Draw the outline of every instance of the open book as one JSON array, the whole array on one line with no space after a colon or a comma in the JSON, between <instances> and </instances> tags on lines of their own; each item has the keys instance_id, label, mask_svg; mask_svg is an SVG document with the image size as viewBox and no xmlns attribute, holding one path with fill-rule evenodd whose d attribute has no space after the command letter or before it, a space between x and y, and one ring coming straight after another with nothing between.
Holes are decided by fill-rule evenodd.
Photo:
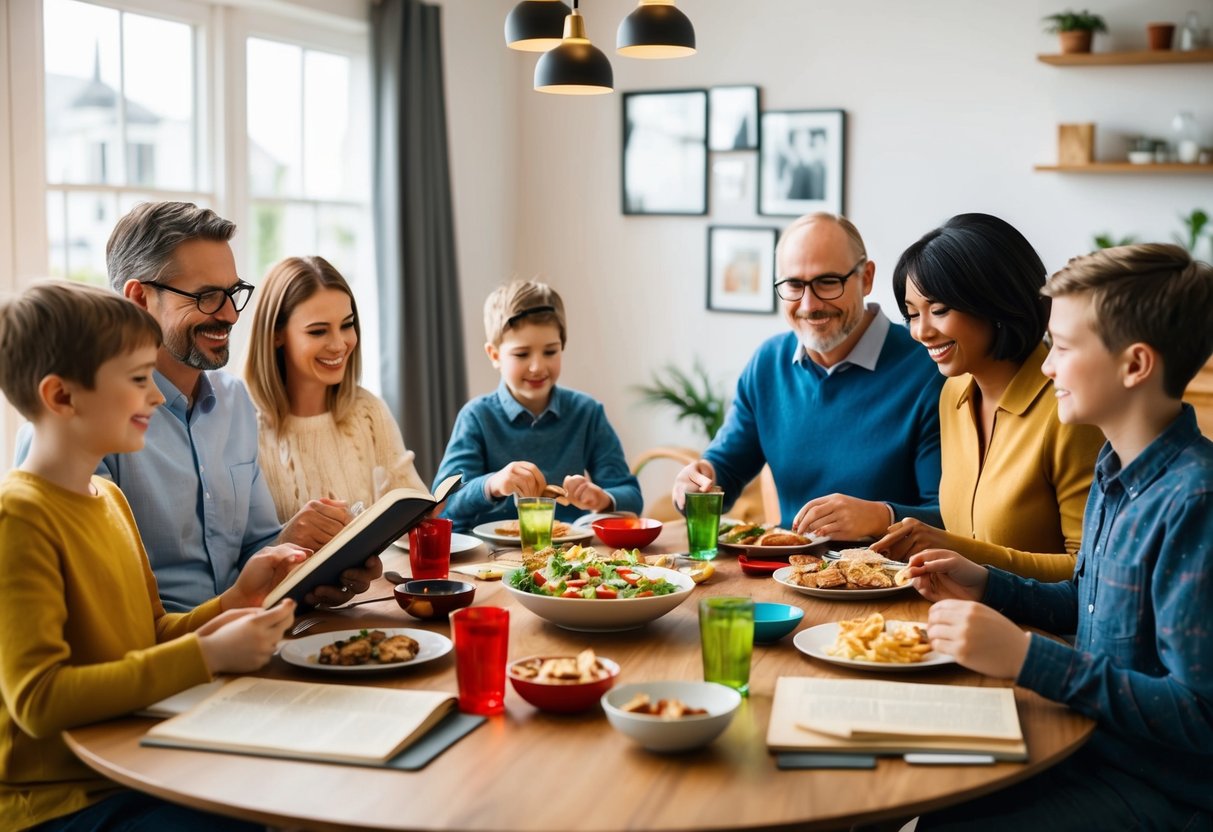
<instances>
[{"instance_id":1,"label":"open book","mask_svg":"<svg viewBox=\"0 0 1213 832\"><path fill-rule=\"evenodd\" d=\"M390 491L368 507L327 543L294 569L267 596L262 606L268 609L287 596L301 603L305 595L317 587L338 584L340 573L349 568L361 566L371 557L379 554L390 544L422 521L433 508L462 486L461 478L457 473L443 481L433 495L418 490L401 488Z\"/></svg>"},{"instance_id":2,"label":"open book","mask_svg":"<svg viewBox=\"0 0 1213 832\"><path fill-rule=\"evenodd\" d=\"M766 745L773 751L864 752L898 754L921 752L974 753L989 754L1000 760L1027 760L1027 754L1012 689L804 677L780 677L777 682Z\"/></svg>"},{"instance_id":3,"label":"open book","mask_svg":"<svg viewBox=\"0 0 1213 832\"><path fill-rule=\"evenodd\" d=\"M455 696L445 692L324 684L243 677L230 682L189 711L152 727L147 734L148 744L348 763L382 763L419 739L456 706Z\"/></svg>"}]
</instances>

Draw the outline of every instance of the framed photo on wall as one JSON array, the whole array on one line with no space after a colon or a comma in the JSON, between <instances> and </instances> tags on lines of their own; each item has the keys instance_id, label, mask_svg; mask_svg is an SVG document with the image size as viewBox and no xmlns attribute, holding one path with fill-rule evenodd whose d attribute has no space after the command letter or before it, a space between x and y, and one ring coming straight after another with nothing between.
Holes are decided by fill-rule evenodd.
<instances>
[{"instance_id":1,"label":"framed photo on wall","mask_svg":"<svg viewBox=\"0 0 1213 832\"><path fill-rule=\"evenodd\" d=\"M623 93L622 178L622 201L624 215L703 215L707 213L707 130L708 96L707 89Z\"/></svg>"},{"instance_id":2,"label":"framed photo on wall","mask_svg":"<svg viewBox=\"0 0 1213 832\"><path fill-rule=\"evenodd\" d=\"M755 86L730 86L711 87L709 94L709 150L716 151L753 150L759 148L759 88Z\"/></svg>"},{"instance_id":3,"label":"framed photo on wall","mask_svg":"<svg viewBox=\"0 0 1213 832\"><path fill-rule=\"evenodd\" d=\"M776 308L774 285L775 273L775 251L778 229L769 227L709 226L708 230L707 309L716 311L755 313L773 313Z\"/></svg>"},{"instance_id":4,"label":"framed photo on wall","mask_svg":"<svg viewBox=\"0 0 1213 832\"><path fill-rule=\"evenodd\" d=\"M766 111L761 118L761 146L759 156L758 214L773 216L796 216L815 211L827 211L842 214L844 210L845 160L845 113L841 110Z\"/></svg>"}]
</instances>

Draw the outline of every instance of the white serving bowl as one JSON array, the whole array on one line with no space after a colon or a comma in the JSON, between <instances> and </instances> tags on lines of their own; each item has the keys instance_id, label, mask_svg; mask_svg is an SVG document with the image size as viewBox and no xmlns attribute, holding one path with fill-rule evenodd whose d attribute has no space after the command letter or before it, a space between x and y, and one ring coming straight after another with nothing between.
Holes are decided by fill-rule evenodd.
<instances>
[{"instance_id":1,"label":"white serving bowl","mask_svg":"<svg viewBox=\"0 0 1213 832\"><path fill-rule=\"evenodd\" d=\"M540 617L566 629L582 631L617 631L638 628L664 615L679 606L690 594L695 585L691 578L674 570L652 566L637 566L634 570L650 578L662 577L680 588L671 594L642 598L610 599L561 598L522 592L509 584L514 569L503 576L504 588L522 605Z\"/></svg>"},{"instance_id":2,"label":"white serving bowl","mask_svg":"<svg viewBox=\"0 0 1213 832\"><path fill-rule=\"evenodd\" d=\"M686 751L708 745L727 728L742 700L741 694L731 688L716 683L687 681L659 681L619 686L603 695L601 703L611 726L651 751L664 752ZM621 707L640 693L647 694L653 702L662 699L677 699L689 706L706 709L709 714L670 719L624 711Z\"/></svg>"},{"instance_id":3,"label":"white serving bowl","mask_svg":"<svg viewBox=\"0 0 1213 832\"><path fill-rule=\"evenodd\" d=\"M1129 162L1133 164L1149 164L1155 162L1155 154L1151 151L1129 151L1128 156Z\"/></svg>"}]
</instances>

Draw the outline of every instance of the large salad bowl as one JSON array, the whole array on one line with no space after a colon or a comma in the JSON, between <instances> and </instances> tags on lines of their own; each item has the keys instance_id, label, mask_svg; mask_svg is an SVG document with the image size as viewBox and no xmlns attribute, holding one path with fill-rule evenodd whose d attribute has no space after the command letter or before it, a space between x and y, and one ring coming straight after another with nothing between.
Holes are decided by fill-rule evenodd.
<instances>
[{"instance_id":1,"label":"large salad bowl","mask_svg":"<svg viewBox=\"0 0 1213 832\"><path fill-rule=\"evenodd\" d=\"M657 619L676 608L691 594L694 584L691 578L674 570L653 566L635 566L634 571L652 579L663 578L678 588L672 593L648 597L599 599L553 597L519 590L512 585L513 572L506 572L503 581L504 587L519 603L538 616L562 628L580 631L603 632L635 629Z\"/></svg>"}]
</instances>

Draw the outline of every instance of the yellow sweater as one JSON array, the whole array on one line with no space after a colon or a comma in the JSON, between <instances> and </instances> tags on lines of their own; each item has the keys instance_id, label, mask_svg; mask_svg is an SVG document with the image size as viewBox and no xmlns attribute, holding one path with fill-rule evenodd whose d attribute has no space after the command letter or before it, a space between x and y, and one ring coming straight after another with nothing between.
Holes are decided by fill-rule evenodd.
<instances>
[{"instance_id":1,"label":"yellow sweater","mask_svg":"<svg viewBox=\"0 0 1213 832\"><path fill-rule=\"evenodd\" d=\"M94 476L97 497L73 493L33 474L12 470L0 483L0 809L0 829L20 829L80 810L118 788L75 759L60 736L61 731L129 713L210 678L196 636L189 634L220 611L217 598L185 614L165 614L128 502L114 484Z\"/></svg>"},{"instance_id":2,"label":"yellow sweater","mask_svg":"<svg viewBox=\"0 0 1213 832\"><path fill-rule=\"evenodd\" d=\"M1105 439L1096 427L1060 424L1053 384L1040 371L1048 350L1042 343L1028 358L1001 397L983 462L979 450L978 418L973 401L974 383L969 375L947 379L940 397L942 472L939 492L941 511L951 548L978 562L995 566L1021 575L1051 581L1071 578L1082 533L1082 520L1097 454Z\"/></svg>"}]
</instances>

